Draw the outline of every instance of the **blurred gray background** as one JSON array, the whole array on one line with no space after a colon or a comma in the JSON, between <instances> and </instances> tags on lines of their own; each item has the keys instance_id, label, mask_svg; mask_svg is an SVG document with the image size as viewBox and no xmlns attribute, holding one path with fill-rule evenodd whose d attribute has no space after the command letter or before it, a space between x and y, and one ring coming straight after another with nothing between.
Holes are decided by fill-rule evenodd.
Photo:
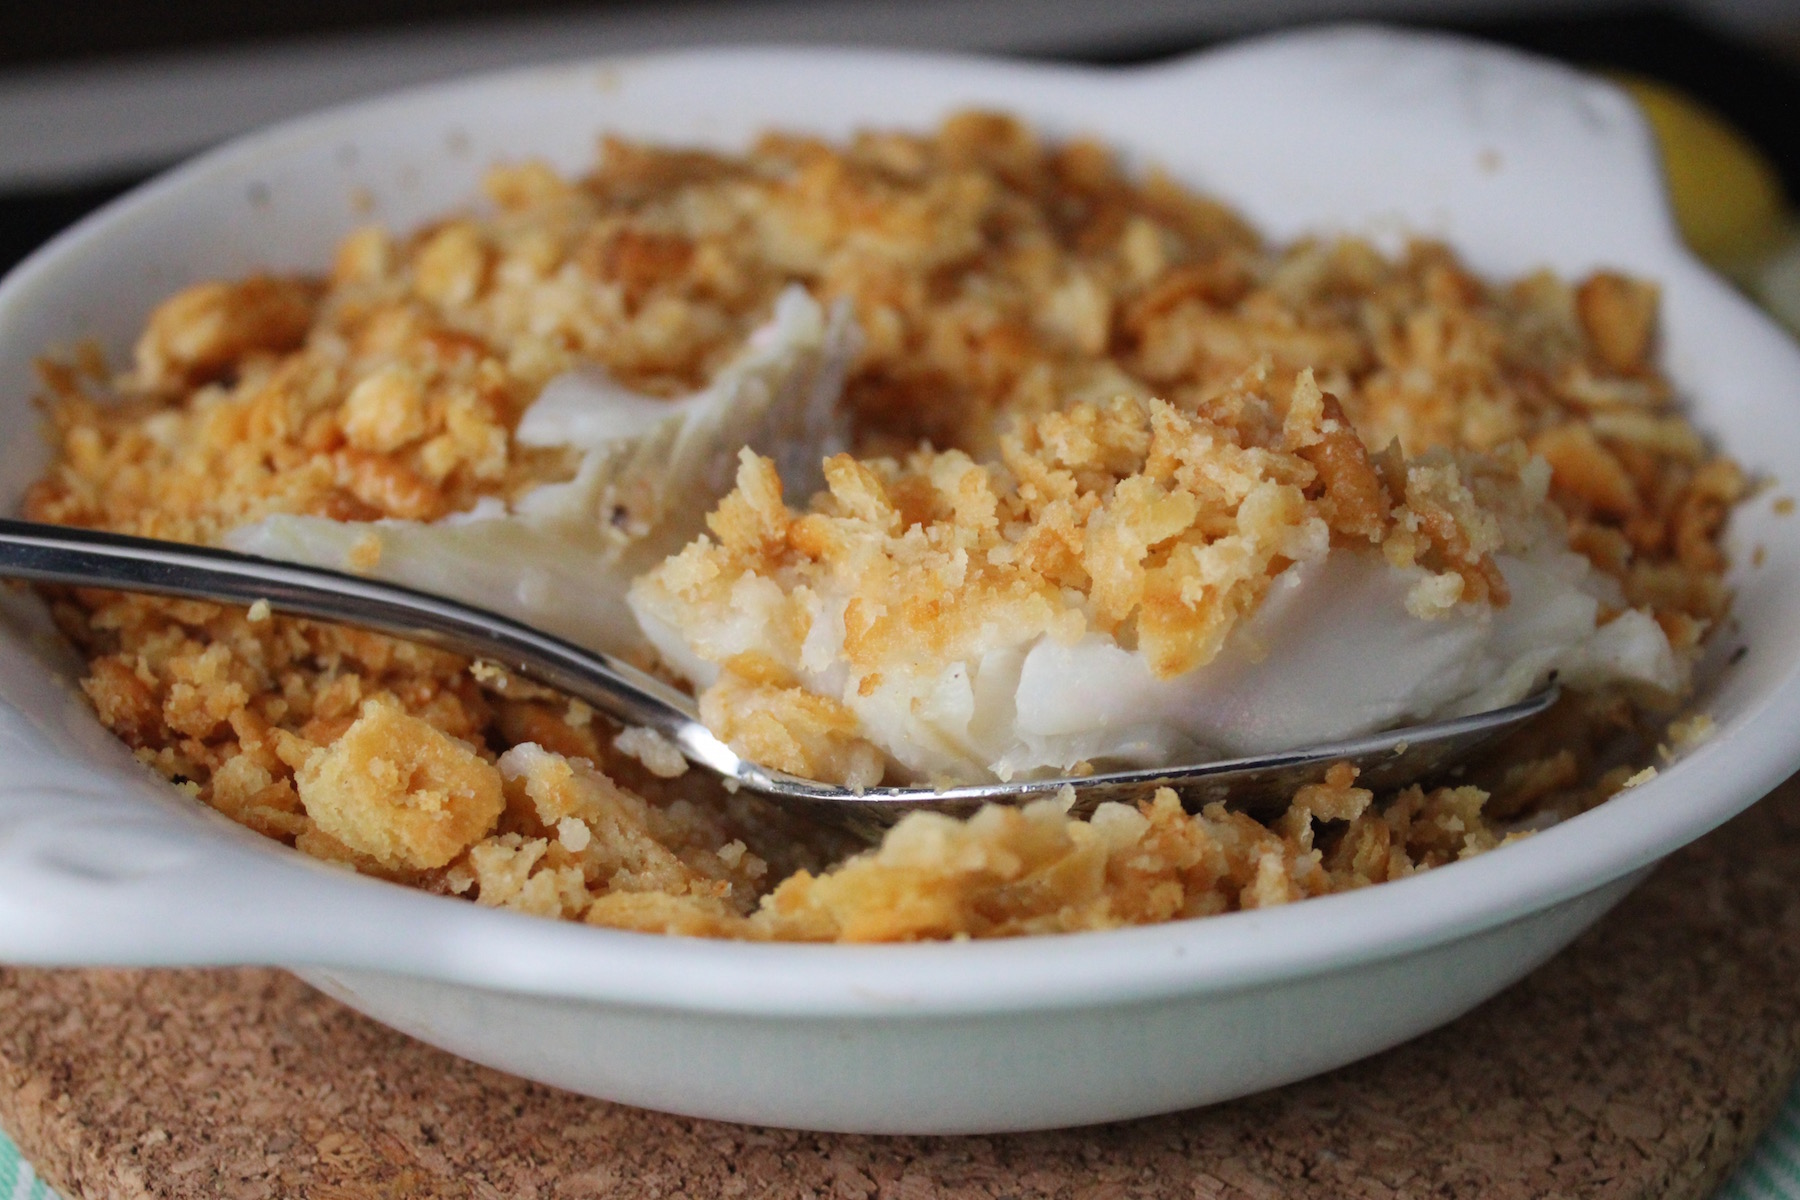
<instances>
[{"instance_id":1,"label":"blurred gray background","mask_svg":"<svg viewBox=\"0 0 1800 1200\"><path fill-rule=\"evenodd\" d=\"M62 0L54 5L0 6L0 269L11 264L67 222L156 170L237 132L327 104L450 75L529 63L688 45L754 42L863 43L1114 63L1152 61L1252 32L1334 19L1366 18L1473 33L1590 66L1629 69L1674 83L1717 109L1757 141L1781 171L1791 196L1800 186L1800 0L1674 0L1653 4L1605 0L910 0L586 0L196 0L168 5L122 0Z\"/></svg>"}]
</instances>

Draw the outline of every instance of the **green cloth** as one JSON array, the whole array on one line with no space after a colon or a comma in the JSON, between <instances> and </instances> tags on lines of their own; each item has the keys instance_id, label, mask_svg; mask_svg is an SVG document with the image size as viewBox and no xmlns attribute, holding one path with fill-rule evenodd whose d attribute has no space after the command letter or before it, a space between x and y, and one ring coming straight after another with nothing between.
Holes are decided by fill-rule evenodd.
<instances>
[{"instance_id":1,"label":"green cloth","mask_svg":"<svg viewBox=\"0 0 1800 1200\"><path fill-rule=\"evenodd\" d=\"M1715 1200L1800 1200L1800 1085L1795 1086L1771 1128L1766 1132L1750 1156L1721 1190Z\"/></svg>"},{"instance_id":2,"label":"green cloth","mask_svg":"<svg viewBox=\"0 0 1800 1200\"><path fill-rule=\"evenodd\" d=\"M1750 1156L1716 1196L1714 1200L1800 1200L1800 1083L1791 1092L1774 1125L1767 1131ZM0 1132L0 1200L57 1200L54 1193L36 1178L30 1166L21 1159L15 1146Z\"/></svg>"},{"instance_id":3,"label":"green cloth","mask_svg":"<svg viewBox=\"0 0 1800 1200\"><path fill-rule=\"evenodd\" d=\"M0 1133L0 1200L57 1200L55 1194L36 1177L29 1164L21 1158L16 1148L4 1133Z\"/></svg>"}]
</instances>

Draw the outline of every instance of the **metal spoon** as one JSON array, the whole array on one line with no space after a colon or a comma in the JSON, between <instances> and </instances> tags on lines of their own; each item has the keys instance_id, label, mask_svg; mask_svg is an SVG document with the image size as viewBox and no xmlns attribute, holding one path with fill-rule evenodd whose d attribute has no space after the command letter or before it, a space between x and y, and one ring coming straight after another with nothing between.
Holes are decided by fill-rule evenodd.
<instances>
[{"instance_id":1,"label":"metal spoon","mask_svg":"<svg viewBox=\"0 0 1800 1200\"><path fill-rule=\"evenodd\" d=\"M1321 780L1330 766L1346 760L1359 769L1358 784L1379 790L1400 787L1447 769L1484 743L1546 710L1558 696L1554 685L1512 705L1492 711L1277 753L1197 764L952 787L878 787L858 791L788 775L743 759L701 723L693 698L635 668L491 612L417 590L326 569L298 565L218 549L0 518L0 577L178 596L247 605L263 600L275 611L362 627L495 663L516 674L570 694L628 726L647 726L670 740L693 764L721 776L727 787L747 789L873 835L920 808L965 815L988 803L1021 804L1074 785L1077 812L1088 812L1103 801L1136 799L1163 785L1176 790L1190 811L1217 800L1247 809L1284 807L1298 787Z\"/></svg>"}]
</instances>

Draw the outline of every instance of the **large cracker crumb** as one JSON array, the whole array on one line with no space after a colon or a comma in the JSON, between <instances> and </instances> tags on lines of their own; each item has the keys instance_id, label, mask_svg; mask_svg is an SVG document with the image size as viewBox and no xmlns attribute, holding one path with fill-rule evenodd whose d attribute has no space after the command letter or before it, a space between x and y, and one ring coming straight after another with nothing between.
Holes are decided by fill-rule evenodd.
<instances>
[{"instance_id":1,"label":"large cracker crumb","mask_svg":"<svg viewBox=\"0 0 1800 1200\"><path fill-rule=\"evenodd\" d=\"M445 865L488 832L504 806L499 772L466 745L390 704L372 700L330 748L317 751L297 773L298 795L310 818L330 837L388 867L432 868Z\"/></svg>"}]
</instances>

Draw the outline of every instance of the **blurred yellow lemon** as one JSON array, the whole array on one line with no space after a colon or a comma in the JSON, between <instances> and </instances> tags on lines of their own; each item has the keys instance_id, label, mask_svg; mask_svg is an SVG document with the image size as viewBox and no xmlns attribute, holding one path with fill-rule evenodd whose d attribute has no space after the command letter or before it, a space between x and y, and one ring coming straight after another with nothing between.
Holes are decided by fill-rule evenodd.
<instances>
[{"instance_id":1,"label":"blurred yellow lemon","mask_svg":"<svg viewBox=\"0 0 1800 1200\"><path fill-rule=\"evenodd\" d=\"M1642 108L1658 140L1675 213L1685 239L1696 252L1723 269L1741 269L1777 249L1787 234L1786 198L1774 167L1744 135L1698 101L1665 84L1634 76L1616 76Z\"/></svg>"}]
</instances>

